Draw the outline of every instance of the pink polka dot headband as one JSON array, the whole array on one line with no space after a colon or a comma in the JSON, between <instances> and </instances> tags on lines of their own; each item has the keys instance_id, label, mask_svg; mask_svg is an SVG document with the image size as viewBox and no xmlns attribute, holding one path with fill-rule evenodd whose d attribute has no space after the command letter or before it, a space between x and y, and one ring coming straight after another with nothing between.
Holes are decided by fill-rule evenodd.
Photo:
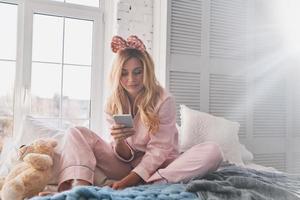
<instances>
[{"instance_id":1,"label":"pink polka dot headband","mask_svg":"<svg viewBox=\"0 0 300 200\"><path fill-rule=\"evenodd\" d=\"M127 38L127 41L121 37L119 36L114 36L112 39L111 44L111 48L114 53L116 53L120 50L127 48L132 48L137 49L143 52L146 51L146 48L142 41L136 36L134 35L132 35Z\"/></svg>"}]
</instances>

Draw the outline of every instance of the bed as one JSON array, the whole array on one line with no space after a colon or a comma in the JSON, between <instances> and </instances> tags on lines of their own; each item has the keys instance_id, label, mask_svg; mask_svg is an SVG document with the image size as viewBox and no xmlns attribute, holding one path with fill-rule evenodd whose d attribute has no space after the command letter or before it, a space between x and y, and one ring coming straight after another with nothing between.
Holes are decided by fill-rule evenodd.
<instances>
[{"instance_id":1,"label":"bed","mask_svg":"<svg viewBox=\"0 0 300 200\"><path fill-rule=\"evenodd\" d=\"M220 167L220 169L215 172L209 173L205 177L199 178L197 176L185 182L173 184L161 184L143 185L129 188L122 190L114 190L108 187L97 187L91 186L77 187L65 192L59 193L53 196L37 197L32 198L32 200L77 200L82 199L117 200L152 200L150 199L173 200L198 199L203 200L236 200L241 199L245 200L249 199L262 200L300 200L300 175L293 175L280 172L272 172L247 168L230 164L227 164Z\"/></svg>"},{"instance_id":2,"label":"bed","mask_svg":"<svg viewBox=\"0 0 300 200\"><path fill-rule=\"evenodd\" d=\"M122 190L113 190L108 187L97 187L91 186L87 187L77 187L69 191L59 193L53 196L39 197L31 198L34 200L73 200L90 199L121 200L166 199L170 199L174 200L181 199L201 199L210 200L229 199L233 200L237 199L280 200L284 199L291 200L300 200L300 175L292 175L259 165L253 164L253 155L245 146L240 143L238 135L239 129L239 124L224 118L213 116L207 113L200 112L181 105L180 114L181 123L178 127L179 133L180 151L183 152L196 144L207 141L213 141L219 144L222 151L225 162L222 165L216 172L212 172L201 178L195 175L190 180L174 184L163 184L143 185L129 188ZM33 123L31 118L23 130L30 131L26 133L38 133L38 135L49 136L53 135L59 142L64 134L40 123ZM34 135L22 134L28 137L19 141L20 144L28 140L28 142L37 136ZM10 166L1 165L0 171L7 172ZM10 163L4 158L3 163ZM6 154L12 155L10 151Z\"/></svg>"}]
</instances>

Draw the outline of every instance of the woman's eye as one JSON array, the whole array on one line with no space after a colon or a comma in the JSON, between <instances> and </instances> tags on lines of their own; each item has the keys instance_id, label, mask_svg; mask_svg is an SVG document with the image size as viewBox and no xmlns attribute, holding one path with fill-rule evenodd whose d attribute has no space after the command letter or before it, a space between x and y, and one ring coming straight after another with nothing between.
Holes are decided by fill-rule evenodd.
<instances>
[{"instance_id":1,"label":"woman's eye","mask_svg":"<svg viewBox=\"0 0 300 200\"><path fill-rule=\"evenodd\" d=\"M122 71L121 76L127 76L129 74L127 72L123 72Z\"/></svg>"},{"instance_id":2,"label":"woman's eye","mask_svg":"<svg viewBox=\"0 0 300 200\"><path fill-rule=\"evenodd\" d=\"M137 70L133 72L135 75L138 75L142 73L142 70Z\"/></svg>"}]
</instances>

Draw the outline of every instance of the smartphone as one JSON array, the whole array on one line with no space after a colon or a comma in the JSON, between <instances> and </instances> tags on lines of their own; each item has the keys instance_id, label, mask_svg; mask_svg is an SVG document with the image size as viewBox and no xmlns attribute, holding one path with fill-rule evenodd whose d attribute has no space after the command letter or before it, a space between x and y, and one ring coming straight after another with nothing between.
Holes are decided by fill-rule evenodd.
<instances>
[{"instance_id":1,"label":"smartphone","mask_svg":"<svg viewBox=\"0 0 300 200\"><path fill-rule=\"evenodd\" d=\"M118 124L122 124L129 128L132 128L133 126L133 122L131 114L119 114L117 115L113 115L113 117L114 121Z\"/></svg>"}]
</instances>

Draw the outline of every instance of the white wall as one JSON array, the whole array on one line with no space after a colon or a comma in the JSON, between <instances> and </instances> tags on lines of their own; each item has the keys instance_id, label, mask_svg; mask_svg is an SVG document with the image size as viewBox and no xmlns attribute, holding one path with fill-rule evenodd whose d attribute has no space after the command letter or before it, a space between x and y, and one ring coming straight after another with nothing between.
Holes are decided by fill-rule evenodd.
<instances>
[{"instance_id":1,"label":"white wall","mask_svg":"<svg viewBox=\"0 0 300 200\"><path fill-rule=\"evenodd\" d=\"M126 39L130 35L137 35L143 41L146 46L148 52L152 55L153 41L153 0L106 0L104 5L105 31L105 39L104 37L105 45L105 59L103 68L105 73L105 77L108 77L114 55L111 50L110 45L111 40L112 36L117 35L121 36ZM106 99L108 92L107 87L104 87L104 98Z\"/></svg>"},{"instance_id":2,"label":"white wall","mask_svg":"<svg viewBox=\"0 0 300 200\"><path fill-rule=\"evenodd\" d=\"M116 18L116 23L114 28L117 34L126 37L130 35L136 35L143 40L144 44L146 45L147 49L151 54L152 50L153 28L153 4L152 0L119 0L115 3L117 4L116 9L117 9Z\"/></svg>"},{"instance_id":3,"label":"white wall","mask_svg":"<svg viewBox=\"0 0 300 200\"><path fill-rule=\"evenodd\" d=\"M153 50L154 25L153 18L154 9L153 4L153 0L105 0L104 4L105 34L104 39L105 43L104 46L104 66L103 66L105 81L103 88L104 95L103 96L103 102L106 102L106 99L109 95L109 88L107 80L111 67L114 56L114 53L112 53L110 45L111 39L114 35L118 35L126 39L130 35L137 35L144 43L149 53L152 54ZM104 130L104 134L108 131Z\"/></svg>"}]
</instances>

